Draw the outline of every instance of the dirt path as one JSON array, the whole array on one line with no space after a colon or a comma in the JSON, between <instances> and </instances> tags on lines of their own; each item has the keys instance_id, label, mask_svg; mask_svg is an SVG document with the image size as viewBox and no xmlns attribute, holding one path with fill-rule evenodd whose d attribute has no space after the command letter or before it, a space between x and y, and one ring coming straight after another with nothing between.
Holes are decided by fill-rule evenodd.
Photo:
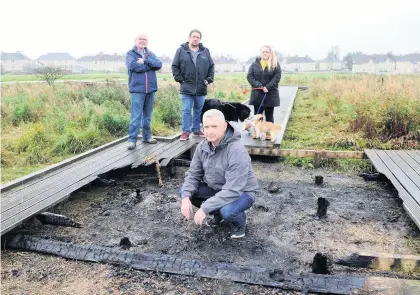
<instances>
[{"instance_id":1,"label":"dirt path","mask_svg":"<svg viewBox=\"0 0 420 295\"><path fill-rule=\"evenodd\" d=\"M177 168L177 178L164 177L164 187L157 186L154 173L145 173L128 176L109 187L88 187L74 194L68 202L59 205L51 211L69 216L84 225L82 229L53 227L36 224L25 225L17 230L38 236L76 243L91 244L118 248L121 238L128 237L133 244L132 251L173 254L186 258L279 268L299 273L310 271L312 259L316 252L328 253L334 258L360 251L412 254L420 254L420 233L406 215L398 199L386 183L366 182L359 177L321 170L304 170L275 163L254 162L253 165L261 186L256 203L248 213L248 226L246 239L238 241L229 239L232 227L226 224L218 228L199 227L183 219L180 213L177 194L186 168ZM49 294L53 289L55 294L280 294L293 294L273 289L226 282L129 270L113 266L70 261L59 258L30 253L2 251L2 293L7 294ZM331 203L326 219L316 217L316 197L326 197ZM336 273L350 272L354 274L363 271L337 266L332 269ZM314 175L324 176L324 186L314 186ZM269 193L268 188L274 192L277 186L278 192Z\"/></svg>"}]
</instances>

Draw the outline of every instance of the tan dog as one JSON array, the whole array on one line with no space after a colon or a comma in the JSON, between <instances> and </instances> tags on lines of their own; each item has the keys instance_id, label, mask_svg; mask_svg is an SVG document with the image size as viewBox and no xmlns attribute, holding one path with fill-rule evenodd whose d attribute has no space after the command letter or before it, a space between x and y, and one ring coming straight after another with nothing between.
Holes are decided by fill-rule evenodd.
<instances>
[{"instance_id":1,"label":"tan dog","mask_svg":"<svg viewBox=\"0 0 420 295\"><path fill-rule=\"evenodd\" d=\"M271 135L271 142L275 142L276 138L280 135L281 129L282 128L280 124L275 124L271 122L269 122L263 121L263 115L259 114L257 116L256 114L254 121L256 134L256 138L260 138L261 134L261 133L265 133L269 132Z\"/></svg>"},{"instance_id":2,"label":"tan dog","mask_svg":"<svg viewBox=\"0 0 420 295\"><path fill-rule=\"evenodd\" d=\"M255 127L254 122L248 119L246 119L245 121L244 119L243 125L243 129L241 130L246 131L247 131L251 134L254 130L253 130Z\"/></svg>"}]
</instances>

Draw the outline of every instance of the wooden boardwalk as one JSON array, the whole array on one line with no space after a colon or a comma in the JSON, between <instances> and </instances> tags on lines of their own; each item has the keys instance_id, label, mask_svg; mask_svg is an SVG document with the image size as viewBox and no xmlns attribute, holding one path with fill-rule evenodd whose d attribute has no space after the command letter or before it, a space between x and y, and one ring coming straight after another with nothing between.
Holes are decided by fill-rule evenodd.
<instances>
[{"instance_id":1,"label":"wooden boardwalk","mask_svg":"<svg viewBox=\"0 0 420 295\"><path fill-rule=\"evenodd\" d=\"M11 230L23 221L40 213L69 197L72 192L93 181L100 175L111 170L129 166L133 168L143 165L151 164L160 160L162 166L168 165L170 159L174 158L193 148L201 139L192 136L189 141L179 141L179 135L171 138L158 138L158 144L152 145L138 144L136 149L131 151L126 149L126 137L120 139L49 167L18 179L1 187L1 235ZM281 106L274 109L275 123L280 123L283 127L281 134L274 144L279 145L282 140L293 105L298 87L280 87ZM265 148L274 146L270 141L253 140L246 131L241 131L242 139L247 149L255 147ZM242 123L231 122L235 128L242 129Z\"/></svg>"},{"instance_id":2,"label":"wooden boardwalk","mask_svg":"<svg viewBox=\"0 0 420 295\"><path fill-rule=\"evenodd\" d=\"M372 162L377 171L385 175L393 184L398 191L399 195L403 202L403 206L412 219L420 229L420 150L365 150L365 153Z\"/></svg>"},{"instance_id":3,"label":"wooden boardwalk","mask_svg":"<svg viewBox=\"0 0 420 295\"><path fill-rule=\"evenodd\" d=\"M139 142L135 150L127 150L127 137L118 140L67 160L11 182L1 187L1 236L25 220L43 211L68 198L71 193L96 179L99 175L115 169L130 166L134 168L141 165L152 164L156 161L177 157L195 145L197 141L193 138L188 141L178 141L179 136L171 138L157 138L159 143L151 145Z\"/></svg>"}]
</instances>

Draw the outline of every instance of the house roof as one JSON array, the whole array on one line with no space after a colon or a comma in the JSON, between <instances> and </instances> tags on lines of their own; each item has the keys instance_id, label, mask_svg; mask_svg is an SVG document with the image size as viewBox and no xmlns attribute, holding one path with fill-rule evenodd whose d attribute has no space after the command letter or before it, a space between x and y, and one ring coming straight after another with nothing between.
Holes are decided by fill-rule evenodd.
<instances>
[{"instance_id":1,"label":"house roof","mask_svg":"<svg viewBox=\"0 0 420 295\"><path fill-rule=\"evenodd\" d=\"M375 63L384 62L388 59L395 62L399 61L414 62L420 62L420 54L414 53L415 54L410 54L402 56L402 55L398 56L392 55L377 55L379 54L369 55L361 54L357 55L353 55L353 63L356 64L362 64L367 63L371 60Z\"/></svg>"},{"instance_id":2,"label":"house roof","mask_svg":"<svg viewBox=\"0 0 420 295\"><path fill-rule=\"evenodd\" d=\"M299 57L295 56L297 57L286 57L285 59L287 64L294 63L311 63L315 62L308 56L304 57Z\"/></svg>"},{"instance_id":3,"label":"house roof","mask_svg":"<svg viewBox=\"0 0 420 295\"><path fill-rule=\"evenodd\" d=\"M119 61L123 61L124 59L124 57L123 56L116 53L112 54L105 54L101 52L99 54L95 55L84 56L78 59L78 61Z\"/></svg>"},{"instance_id":4,"label":"house roof","mask_svg":"<svg viewBox=\"0 0 420 295\"><path fill-rule=\"evenodd\" d=\"M362 54L352 55L353 64L363 64L367 63L371 60L371 56L369 55Z\"/></svg>"},{"instance_id":5,"label":"house roof","mask_svg":"<svg viewBox=\"0 0 420 295\"><path fill-rule=\"evenodd\" d=\"M5 61L8 60L32 60L21 53L22 52L16 51L18 52L12 53L1 52L1 60Z\"/></svg>"},{"instance_id":6,"label":"house roof","mask_svg":"<svg viewBox=\"0 0 420 295\"><path fill-rule=\"evenodd\" d=\"M222 56L217 56L212 58L215 64L235 64L239 63L239 61L231 57L227 56L228 57Z\"/></svg>"},{"instance_id":7,"label":"house roof","mask_svg":"<svg viewBox=\"0 0 420 295\"><path fill-rule=\"evenodd\" d=\"M397 56L397 61L407 61L417 63L415 62L420 62L420 53L413 53L402 56Z\"/></svg>"},{"instance_id":8,"label":"house roof","mask_svg":"<svg viewBox=\"0 0 420 295\"><path fill-rule=\"evenodd\" d=\"M74 60L76 59L69 54L70 53L65 52L63 53L48 53L40 56L37 60L48 61L54 61L61 60L59 61L70 60Z\"/></svg>"}]
</instances>

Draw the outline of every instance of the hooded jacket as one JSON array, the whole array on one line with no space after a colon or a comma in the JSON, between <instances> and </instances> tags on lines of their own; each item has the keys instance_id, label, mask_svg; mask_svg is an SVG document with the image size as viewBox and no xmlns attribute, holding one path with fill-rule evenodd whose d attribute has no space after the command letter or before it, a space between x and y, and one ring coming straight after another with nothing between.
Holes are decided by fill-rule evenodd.
<instances>
[{"instance_id":1,"label":"hooded jacket","mask_svg":"<svg viewBox=\"0 0 420 295\"><path fill-rule=\"evenodd\" d=\"M204 182L210 187L218 191L214 196L202 203L201 209L207 214L219 209L228 204L237 200L244 191L254 197L256 192L259 188L258 182L254 174L251 164L251 159L243 143L240 141L241 137L240 132L236 130L228 123L228 127L220 144L213 148L210 142L203 140L198 144L187 175L182 188L182 198L190 197L196 192L200 182Z\"/></svg>"},{"instance_id":2,"label":"hooded jacket","mask_svg":"<svg viewBox=\"0 0 420 295\"><path fill-rule=\"evenodd\" d=\"M268 92L264 101L264 107L276 107L280 105L280 100L278 87L281 77L281 69L278 63L275 69L268 70L268 66L263 70L260 63L261 58L257 58L251 65L248 70L247 79L253 88L266 87L269 92ZM252 90L250 99L249 104L257 108L260 106L264 93L262 90Z\"/></svg>"},{"instance_id":3,"label":"hooded jacket","mask_svg":"<svg viewBox=\"0 0 420 295\"><path fill-rule=\"evenodd\" d=\"M209 50L200 43L198 47L198 54L195 65L194 64L188 42L182 44L177 50L172 63L172 71L175 81L180 83L180 93L188 95L198 95L200 96L207 95L207 86L205 83L205 79L210 84L214 79L214 63L211 57Z\"/></svg>"},{"instance_id":4,"label":"hooded jacket","mask_svg":"<svg viewBox=\"0 0 420 295\"><path fill-rule=\"evenodd\" d=\"M149 93L157 91L157 82L156 71L163 67L161 62L146 46L144 54L140 54L135 45L132 49L127 52L126 57L126 65L128 69L128 75L129 81L128 81L130 93ZM144 64L137 63L138 58L144 58Z\"/></svg>"}]
</instances>

